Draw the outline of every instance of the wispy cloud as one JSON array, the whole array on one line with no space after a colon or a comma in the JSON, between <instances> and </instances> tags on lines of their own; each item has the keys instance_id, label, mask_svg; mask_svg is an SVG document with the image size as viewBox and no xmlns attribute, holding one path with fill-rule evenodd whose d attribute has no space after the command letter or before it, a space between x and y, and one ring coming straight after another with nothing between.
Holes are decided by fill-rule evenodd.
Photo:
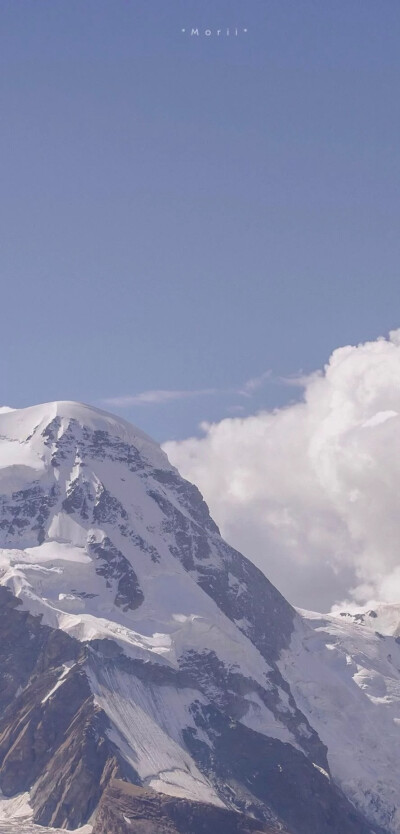
<instances>
[{"instance_id":1,"label":"wispy cloud","mask_svg":"<svg viewBox=\"0 0 400 834\"><path fill-rule=\"evenodd\" d=\"M168 402L194 398L198 397L214 395L221 392L216 389L184 390L161 389L157 390L148 390L137 394L103 399L102 403L109 406L119 407L121 408L139 405L151 405L164 404Z\"/></svg>"},{"instance_id":2,"label":"wispy cloud","mask_svg":"<svg viewBox=\"0 0 400 834\"><path fill-rule=\"evenodd\" d=\"M260 375L249 379L244 383L243 387L235 392L244 396L251 396L255 392L263 388L267 382L271 382L276 381L273 379L272 370L267 370Z\"/></svg>"},{"instance_id":3,"label":"wispy cloud","mask_svg":"<svg viewBox=\"0 0 400 834\"><path fill-rule=\"evenodd\" d=\"M120 408L128 408L133 406L162 405L170 402L212 396L236 396L250 398L267 384L302 385L299 378L291 380L274 376L271 370L267 370L258 376L250 378L244 382L242 386L230 388L213 388L189 390L159 389L145 391L130 395L125 395L104 399L100 402L105 406ZM235 405L231 407L239 412L245 408L240 405Z\"/></svg>"},{"instance_id":4,"label":"wispy cloud","mask_svg":"<svg viewBox=\"0 0 400 834\"><path fill-rule=\"evenodd\" d=\"M242 414L246 412L246 410L245 406L241 405L233 405L227 408L228 412L228 413L235 414Z\"/></svg>"},{"instance_id":5,"label":"wispy cloud","mask_svg":"<svg viewBox=\"0 0 400 834\"><path fill-rule=\"evenodd\" d=\"M302 371L287 377L279 377L278 381L280 384L291 387L306 389L311 382L319 377L323 376L323 372L319 370L305 375Z\"/></svg>"},{"instance_id":6,"label":"wispy cloud","mask_svg":"<svg viewBox=\"0 0 400 834\"><path fill-rule=\"evenodd\" d=\"M267 370L258 376L247 380L241 390L236 392L246 396L252 396L255 392L260 390L268 384L300 388L304 389L316 378L322 375L323 372L319 370L308 374L301 370L289 376L281 376L273 374L272 370Z\"/></svg>"}]
</instances>

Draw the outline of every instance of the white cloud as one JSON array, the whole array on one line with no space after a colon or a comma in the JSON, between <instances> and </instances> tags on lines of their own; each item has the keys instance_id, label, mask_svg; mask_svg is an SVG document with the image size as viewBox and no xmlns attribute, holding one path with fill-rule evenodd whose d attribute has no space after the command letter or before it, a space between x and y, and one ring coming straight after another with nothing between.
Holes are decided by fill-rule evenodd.
<instances>
[{"instance_id":1,"label":"white cloud","mask_svg":"<svg viewBox=\"0 0 400 834\"><path fill-rule=\"evenodd\" d=\"M188 390L174 390L168 389L166 390L151 390L142 392L135 395L130 395L104 399L102 403L107 406L123 408L138 405L145 405L164 404L168 402L204 396L213 395L217 393L216 389Z\"/></svg>"},{"instance_id":2,"label":"white cloud","mask_svg":"<svg viewBox=\"0 0 400 834\"><path fill-rule=\"evenodd\" d=\"M269 577L294 604L319 610L330 608L336 602L347 599L360 605L374 599L391 602L400 600L400 329L388 338L335 350L324 370L303 379L304 401L277 410L243 418L233 417L216 424L202 424L204 437L164 444L164 449L183 475L198 484L226 538L261 567Z\"/></svg>"},{"instance_id":3,"label":"white cloud","mask_svg":"<svg viewBox=\"0 0 400 834\"><path fill-rule=\"evenodd\" d=\"M223 389L213 388L194 390L184 390L164 389L150 390L131 395L124 395L101 400L102 404L110 407L123 408L127 408L138 405L161 405L173 401L184 400L206 396L231 395L240 396L251 398L255 392L263 388L267 383L271 382L279 384L295 384L293 382L278 378L273 378L271 371L266 371L259 376L250 379L245 382L242 387ZM234 405L228 410L244 410L244 406Z\"/></svg>"},{"instance_id":4,"label":"white cloud","mask_svg":"<svg viewBox=\"0 0 400 834\"><path fill-rule=\"evenodd\" d=\"M265 386L267 382L271 382L272 378L272 370L267 370L260 375L256 377L251 378L246 381L242 389L236 392L246 396L251 396L255 392L261 389Z\"/></svg>"}]
</instances>

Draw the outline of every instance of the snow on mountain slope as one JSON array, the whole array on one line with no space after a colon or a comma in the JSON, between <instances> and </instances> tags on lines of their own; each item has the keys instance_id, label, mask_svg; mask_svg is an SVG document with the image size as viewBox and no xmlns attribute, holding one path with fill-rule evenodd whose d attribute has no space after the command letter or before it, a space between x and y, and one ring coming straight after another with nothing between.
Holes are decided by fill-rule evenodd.
<instances>
[{"instance_id":1,"label":"snow on mountain slope","mask_svg":"<svg viewBox=\"0 0 400 834\"><path fill-rule=\"evenodd\" d=\"M350 622L347 617L323 615L302 611L303 622L297 621L289 649L283 651L279 665L283 675L290 683L296 702L328 748L328 761L332 775L351 799L365 814L388 830L395 832L400 831L400 807L399 796L400 774L400 644L394 637L381 635L370 629L370 617L366 618L366 626L362 621Z\"/></svg>"},{"instance_id":2,"label":"snow on mountain slope","mask_svg":"<svg viewBox=\"0 0 400 834\"><path fill-rule=\"evenodd\" d=\"M29 789L36 822L64 827L88 822L98 797L99 786L116 776L162 793L251 813L257 819L283 826L294 834L368 834L373 829L336 787L336 780L352 800L388 833L396 831L393 787L398 771L391 743L386 744L383 706L381 734L370 731L371 715L364 707L358 718L363 746L356 748L357 780L349 780L335 731L340 711L332 691L345 706L349 687L325 639L308 626L255 566L223 541L197 488L182 479L155 442L125 421L88 406L65 402L0 413L0 583L23 603L17 610L2 588L8 610L2 629L12 629L6 640L16 643L15 659L3 644L3 661L9 669L0 727L0 789L9 793ZM372 774L387 781L379 809L365 799L371 787ZM84 762L90 808L73 773ZM361 761L370 743L378 748L373 770ZM315 712L311 700L322 697L327 711ZM26 640L36 646L35 665L26 651ZM336 620L345 633L355 627ZM21 756L29 762L21 776ZM49 641L58 651L44 650ZM80 800L70 804L77 790ZM318 674L323 688L318 696ZM368 631L368 640L380 640ZM25 738L31 738L28 756ZM387 674L377 669L379 680ZM63 735L56 734L61 721Z\"/></svg>"},{"instance_id":3,"label":"snow on mountain slope","mask_svg":"<svg viewBox=\"0 0 400 834\"><path fill-rule=\"evenodd\" d=\"M241 615L250 565L244 570L236 556L221 540L197 489L181 480L159 447L143 434L128 424L94 409L70 403L53 403L0 415L0 438L7 451L6 465L0 468L0 543L4 549L2 570L9 569L3 581L12 586L33 605L37 588L37 602L49 624L55 625L66 612L84 623L86 615L112 614L116 622L144 621L143 629L153 629L146 619L165 613L168 619L175 604L177 617L190 617L194 612L192 595L196 594L206 615L210 616L210 602L187 577L187 570L196 575L209 594L225 561L231 563L230 578L218 576L228 588L231 604ZM279 641L289 634L294 613L276 591L269 586L277 614L284 614L286 621L280 623L283 634L264 633L264 642ZM118 594L118 583L129 588L129 600ZM237 617L244 631L253 628L243 617ZM22 478L20 491L13 489L17 477ZM14 451L18 464L10 464ZM147 594L143 595L141 584L146 585ZM5 458L0 447L0 463ZM112 543L106 532L112 533Z\"/></svg>"},{"instance_id":4,"label":"snow on mountain slope","mask_svg":"<svg viewBox=\"0 0 400 834\"><path fill-rule=\"evenodd\" d=\"M157 685L145 683L117 669L108 669L99 674L91 672L90 680L96 701L110 718L114 729L112 737L118 747L122 749L131 765L137 772L142 782L165 793L212 803L224 807L216 792L201 773L182 744L182 728L191 728L197 736L197 729L190 711L190 705L196 701L206 703L196 690L183 689L165 685L161 691ZM208 737L204 734L203 739L208 743Z\"/></svg>"},{"instance_id":5,"label":"snow on mountain slope","mask_svg":"<svg viewBox=\"0 0 400 834\"><path fill-rule=\"evenodd\" d=\"M129 655L146 659L156 653L158 659L175 665L186 649L206 646L209 651L223 652L225 661L233 665L239 660L244 672L263 684L271 668L242 632L254 630L254 624L242 617L236 618L241 630L220 610L211 586L223 581L234 612L242 613L241 599L250 595L245 580L258 578L258 570L252 578L250 563L244 569L236 554L223 543L202 499L194 487L181 481L158 446L132 426L88 407L67 403L55 403L0 415L0 433L3 443L17 444L17 456L31 472L26 488L8 495L9 466L0 469L0 544L1 583L8 586L33 612L42 614L42 623L61 628L82 640L106 637L116 639ZM275 635L278 641L290 632L294 611L265 580L274 602L274 613L281 615L282 632ZM264 627L263 643L271 636Z\"/></svg>"}]
</instances>

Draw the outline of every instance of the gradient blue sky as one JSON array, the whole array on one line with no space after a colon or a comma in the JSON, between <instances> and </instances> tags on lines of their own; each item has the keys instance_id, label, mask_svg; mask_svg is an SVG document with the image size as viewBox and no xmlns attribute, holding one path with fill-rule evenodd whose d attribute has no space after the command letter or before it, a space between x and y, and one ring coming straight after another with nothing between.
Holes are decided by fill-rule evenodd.
<instances>
[{"instance_id":1,"label":"gradient blue sky","mask_svg":"<svg viewBox=\"0 0 400 834\"><path fill-rule=\"evenodd\" d=\"M2 0L0 10L1 325L0 330L0 402L17 407L53 399L77 399L97 405L153 390L212 392L163 402L109 406L161 440L184 437L196 431L199 421L220 419L239 406L244 414L281 404L296 396L296 389L281 383L281 378L322 366L336 346L374 338L399 325L400 292L399 175L400 3L396 0L109 0ZM236 26L249 28L240 38L190 38L181 28ZM271 372L263 383L240 394L246 380Z\"/></svg>"}]
</instances>

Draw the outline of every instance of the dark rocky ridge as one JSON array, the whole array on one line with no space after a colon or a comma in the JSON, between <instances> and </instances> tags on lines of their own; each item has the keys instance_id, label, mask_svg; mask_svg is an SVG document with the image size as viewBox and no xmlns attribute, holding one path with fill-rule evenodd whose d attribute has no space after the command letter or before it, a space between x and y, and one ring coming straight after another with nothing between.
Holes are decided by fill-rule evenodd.
<instances>
[{"instance_id":1,"label":"dark rocky ridge","mask_svg":"<svg viewBox=\"0 0 400 834\"><path fill-rule=\"evenodd\" d=\"M143 593L140 587L138 579L135 572L128 561L124 556L115 546L110 539L106 536L101 542L97 542L89 537L87 548L89 552L95 556L97 561L96 573L101 576L106 580L106 586L111 588L111 584L115 584L116 595L114 601L115 605L122 608L126 611L129 609L134 610L140 606L144 599Z\"/></svg>"},{"instance_id":2,"label":"dark rocky ridge","mask_svg":"<svg viewBox=\"0 0 400 834\"><path fill-rule=\"evenodd\" d=\"M122 759L107 737L108 719L95 704L84 669L86 650L84 646L64 633L40 624L40 618L21 610L20 603L6 588L0 587L0 659L1 677L0 694L1 702L0 725L0 788L5 797L10 797L30 789L35 822L57 827L74 828L86 822L96 807L104 787L113 774L135 779L135 774ZM62 683L57 687L66 663L71 667Z\"/></svg>"},{"instance_id":3,"label":"dark rocky ridge","mask_svg":"<svg viewBox=\"0 0 400 834\"><path fill-rule=\"evenodd\" d=\"M112 780L106 790L100 803L93 834L149 834L279 834L285 834L286 829L281 826L270 825L266 826L257 821L239 814L213 806L158 794L153 791L133 786L119 780Z\"/></svg>"}]
</instances>

